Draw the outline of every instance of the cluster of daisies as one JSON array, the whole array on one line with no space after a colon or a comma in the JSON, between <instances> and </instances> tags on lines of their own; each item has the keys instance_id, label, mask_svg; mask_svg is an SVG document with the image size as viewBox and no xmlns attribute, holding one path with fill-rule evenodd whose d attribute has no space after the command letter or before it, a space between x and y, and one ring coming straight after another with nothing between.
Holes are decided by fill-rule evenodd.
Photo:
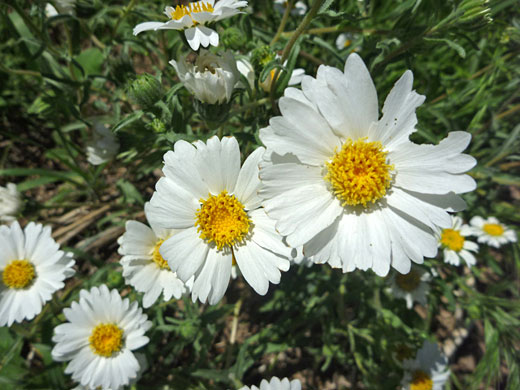
<instances>
[{"instance_id":1,"label":"cluster of daisies","mask_svg":"<svg viewBox=\"0 0 520 390\"><path fill-rule=\"evenodd\" d=\"M467 239L472 236L477 238L478 243L487 245L497 248L505 244L516 242L517 238L515 231L502 224L495 217L483 218L477 215L471 219L469 224L464 224L462 218L457 216L452 216L451 228L436 229L435 234L438 241L438 246L442 251L444 262L454 266L459 266L463 264L462 259L468 267L475 265L477 261L474 254L478 253L479 245ZM438 274L434 268L427 269L414 264L407 274L392 272L389 278L390 291L397 297L405 299L408 309L412 309L414 301L426 306L429 289L429 282Z\"/></svg>"},{"instance_id":2,"label":"cluster of daisies","mask_svg":"<svg viewBox=\"0 0 520 390\"><path fill-rule=\"evenodd\" d=\"M406 71L387 96L380 116L376 89L362 59L355 53L349 56L342 70L322 64L314 77L300 73L301 90L288 86L279 102L280 116L273 117L259 135L264 147L258 147L242 162L239 144L233 136L193 142L178 141L164 156L163 177L157 182L154 194L144 209L148 225L138 221L127 221L125 232L118 241L124 280L143 295L143 308L151 307L161 296L166 302L190 293L193 300L214 305L223 298L233 274L239 273L260 296L266 294L270 283L277 284L292 262L326 263L345 272L370 270L384 277L394 268L390 283L411 308L414 301L425 304L431 274L418 266L427 257L435 257L440 247L448 264L459 265L461 258L471 267L478 245L465 238L476 234L478 241L495 247L516 240L515 233L495 219L472 218L469 226L450 214L466 208L460 194L475 190L475 181L466 174L477 162L464 152L472 136L464 131L452 132L437 145L419 145L409 140L417 122L415 110L426 99L413 90L413 73ZM67 322L55 327L53 359L68 362L66 372L85 389L119 390L138 377L144 366L133 352L150 341L145 334L152 324L137 303L122 298L117 291L103 285L79 292L79 300L63 311ZM72 254L61 251L49 228L30 222L23 231L17 221L0 228L0 326L33 319L74 272ZM172 29L182 31L191 50L200 50L194 61L172 61L182 83L201 102L219 105L230 101L237 79L238 65L230 51L218 56L200 47L218 46L219 36L208 24L238 14L248 1L206 0L166 8L167 22L145 22L135 27L134 34L147 30ZM440 389L448 378L447 362L434 343L426 342L414 360L405 360L403 386L407 389ZM274 378L262 382L259 390L300 390L300 381ZM2 208L19 208L20 199L14 187L8 187ZM120 145L105 142L102 135L98 142L109 145L104 149L117 149ZM12 220L16 211L8 210L6 219Z\"/></svg>"}]
</instances>

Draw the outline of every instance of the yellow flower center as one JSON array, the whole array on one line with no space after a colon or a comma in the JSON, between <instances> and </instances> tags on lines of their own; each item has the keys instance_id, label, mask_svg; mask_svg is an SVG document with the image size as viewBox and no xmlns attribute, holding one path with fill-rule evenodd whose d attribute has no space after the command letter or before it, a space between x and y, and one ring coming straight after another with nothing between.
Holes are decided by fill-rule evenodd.
<instances>
[{"instance_id":1,"label":"yellow flower center","mask_svg":"<svg viewBox=\"0 0 520 390\"><path fill-rule=\"evenodd\" d=\"M462 249L464 245L465 239L460 233L459 231L452 229L443 229L441 236L441 240L440 241L443 246L452 250L458 252Z\"/></svg>"},{"instance_id":2,"label":"yellow flower center","mask_svg":"<svg viewBox=\"0 0 520 390\"><path fill-rule=\"evenodd\" d=\"M119 327L114 324L99 324L94 329L89 339L90 346L96 354L105 357L111 357L116 352L121 351L123 332Z\"/></svg>"},{"instance_id":3,"label":"yellow flower center","mask_svg":"<svg viewBox=\"0 0 520 390\"><path fill-rule=\"evenodd\" d=\"M483 231L492 236L502 236L504 232L504 228L501 225L497 224L488 223L483 225Z\"/></svg>"},{"instance_id":4,"label":"yellow flower center","mask_svg":"<svg viewBox=\"0 0 520 390\"><path fill-rule=\"evenodd\" d=\"M229 195L227 191L223 191L217 196L211 195L205 200L201 199L201 207L197 210L195 226L198 226L197 232L200 232L200 238L215 243L218 249L222 249L225 245L230 247L236 243L241 241L249 231L251 225L251 221L244 209L244 206L236 199L234 195Z\"/></svg>"},{"instance_id":5,"label":"yellow flower center","mask_svg":"<svg viewBox=\"0 0 520 390\"><path fill-rule=\"evenodd\" d=\"M4 269L2 277L4 285L10 288L15 289L21 289L27 287L32 282L36 275L34 266L27 260L13 260Z\"/></svg>"},{"instance_id":6,"label":"yellow flower center","mask_svg":"<svg viewBox=\"0 0 520 390\"><path fill-rule=\"evenodd\" d=\"M342 201L343 206L349 205L350 206L362 205L366 207L368 203L374 203L385 195L391 183L391 171L394 167L386 163L387 152L384 151L381 142L367 142L365 137L354 142L350 138L345 142L340 151L335 154L331 161L326 163L327 173L324 179L331 183L334 193L338 199Z\"/></svg>"},{"instance_id":7,"label":"yellow flower center","mask_svg":"<svg viewBox=\"0 0 520 390\"><path fill-rule=\"evenodd\" d=\"M398 274L395 278L396 284L403 290L409 292L414 291L419 285L421 281L421 276L418 271L412 270L407 274Z\"/></svg>"},{"instance_id":8,"label":"yellow flower center","mask_svg":"<svg viewBox=\"0 0 520 390\"><path fill-rule=\"evenodd\" d=\"M421 370L417 370L413 372L412 377L412 381L410 385L410 390L432 390L433 388L433 382L431 378L428 374Z\"/></svg>"},{"instance_id":9,"label":"yellow flower center","mask_svg":"<svg viewBox=\"0 0 520 390\"><path fill-rule=\"evenodd\" d=\"M158 240L153 250L152 257L153 260L159 268L164 269L170 269L167 261L161 255L159 250L161 246L165 240L163 239L159 239L161 240Z\"/></svg>"},{"instance_id":10,"label":"yellow flower center","mask_svg":"<svg viewBox=\"0 0 520 390\"><path fill-rule=\"evenodd\" d=\"M174 10L170 14L172 20L179 20L183 17L187 15L191 16L192 13L207 12L213 13L214 9L211 4L200 1L199 2L191 3L187 5L177 5Z\"/></svg>"}]
</instances>

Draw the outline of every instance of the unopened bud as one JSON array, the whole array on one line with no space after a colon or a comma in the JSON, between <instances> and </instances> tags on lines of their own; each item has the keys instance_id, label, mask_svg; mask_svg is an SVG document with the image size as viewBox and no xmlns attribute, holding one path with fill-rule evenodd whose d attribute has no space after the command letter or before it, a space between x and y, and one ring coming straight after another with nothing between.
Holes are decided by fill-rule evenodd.
<instances>
[{"instance_id":1,"label":"unopened bud","mask_svg":"<svg viewBox=\"0 0 520 390\"><path fill-rule=\"evenodd\" d=\"M246 35L239 29L235 27L228 27L221 35L221 40L224 46L231 49L236 50L240 50L246 45L247 41Z\"/></svg>"},{"instance_id":2,"label":"unopened bud","mask_svg":"<svg viewBox=\"0 0 520 390\"><path fill-rule=\"evenodd\" d=\"M276 58L276 54L269 46L265 45L257 48L252 51L251 56L251 63L254 68L256 73L258 74L271 62Z\"/></svg>"},{"instance_id":3,"label":"unopened bud","mask_svg":"<svg viewBox=\"0 0 520 390\"><path fill-rule=\"evenodd\" d=\"M133 100L143 108L148 108L152 106L161 99L163 95L161 83L154 77L151 75L147 73L140 75L131 83L129 88L128 93Z\"/></svg>"}]
</instances>

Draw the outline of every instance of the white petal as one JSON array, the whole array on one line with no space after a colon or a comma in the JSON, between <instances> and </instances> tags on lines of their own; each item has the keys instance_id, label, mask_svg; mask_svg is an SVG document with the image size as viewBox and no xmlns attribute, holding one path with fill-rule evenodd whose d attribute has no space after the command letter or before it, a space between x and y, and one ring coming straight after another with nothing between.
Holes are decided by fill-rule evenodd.
<instances>
[{"instance_id":1,"label":"white petal","mask_svg":"<svg viewBox=\"0 0 520 390\"><path fill-rule=\"evenodd\" d=\"M171 270L176 273L182 281L187 282L201 267L206 260L209 246L200 238L196 226L191 228L181 231L171 237L162 244L160 248L160 252L164 259L167 260Z\"/></svg>"},{"instance_id":2,"label":"white petal","mask_svg":"<svg viewBox=\"0 0 520 390\"><path fill-rule=\"evenodd\" d=\"M244 163L241 169L235 186L234 193L239 201L244 205L246 209L251 210L258 208L261 203L261 199L258 195L258 191L260 187L259 170L258 165L261 160L265 150L263 147L259 147L252 153L249 156Z\"/></svg>"}]
</instances>

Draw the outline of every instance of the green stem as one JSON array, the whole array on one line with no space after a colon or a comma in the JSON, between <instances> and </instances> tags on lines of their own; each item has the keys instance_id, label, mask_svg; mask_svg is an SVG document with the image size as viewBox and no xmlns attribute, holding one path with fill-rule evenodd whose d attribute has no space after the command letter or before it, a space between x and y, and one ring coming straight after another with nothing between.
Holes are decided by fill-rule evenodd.
<instances>
[{"instance_id":1,"label":"green stem","mask_svg":"<svg viewBox=\"0 0 520 390\"><path fill-rule=\"evenodd\" d=\"M121 15L118 19L114 28L112 32L112 38L113 40L115 36L120 25L123 20L128 14L132 9L135 6L136 0L131 0L129 5L128 6L123 8L123 11Z\"/></svg>"},{"instance_id":2,"label":"green stem","mask_svg":"<svg viewBox=\"0 0 520 390\"><path fill-rule=\"evenodd\" d=\"M307 30L306 33L312 35L317 35L329 33L338 33L345 32L360 33L365 35L378 34L385 35L393 32L389 30L367 29L351 27L340 27L340 25L336 26L316 28ZM282 37L289 37L293 35L296 31L290 31L282 33Z\"/></svg>"},{"instance_id":3,"label":"green stem","mask_svg":"<svg viewBox=\"0 0 520 390\"><path fill-rule=\"evenodd\" d=\"M282 18L281 22L277 31L270 44L270 46L272 46L278 41L284 30L286 24L288 20L290 13L294 3L294 0L290 0L287 5Z\"/></svg>"},{"instance_id":4,"label":"green stem","mask_svg":"<svg viewBox=\"0 0 520 390\"><path fill-rule=\"evenodd\" d=\"M289 41L285 47L282 54L281 61L282 65L286 61L293 47L300 35L302 35L318 11L325 0L314 0L313 4L310 10L306 15L291 37ZM280 67L276 71L271 84L270 97L271 103L273 108L275 108L275 96L276 86L278 78L280 71Z\"/></svg>"}]
</instances>

